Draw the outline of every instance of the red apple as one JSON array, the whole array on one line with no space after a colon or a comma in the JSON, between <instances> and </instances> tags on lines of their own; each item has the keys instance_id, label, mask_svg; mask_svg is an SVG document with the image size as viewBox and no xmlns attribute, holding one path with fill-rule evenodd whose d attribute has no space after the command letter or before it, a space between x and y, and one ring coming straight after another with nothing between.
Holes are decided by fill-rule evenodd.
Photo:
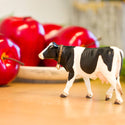
<instances>
[{"instance_id":1,"label":"red apple","mask_svg":"<svg viewBox=\"0 0 125 125\"><path fill-rule=\"evenodd\" d=\"M61 26L56 24L48 23L44 23L46 24L42 24L45 31L45 40L48 40L55 35L58 31L59 30L63 27Z\"/></svg>"},{"instance_id":2,"label":"red apple","mask_svg":"<svg viewBox=\"0 0 125 125\"><path fill-rule=\"evenodd\" d=\"M47 45L51 42L55 42L59 45L62 45L60 44L67 46L83 46L91 48L94 48L99 46L99 43L97 39L93 34L93 33L86 29L82 27L76 26L69 26L71 27L66 27L61 29L52 37L47 41ZM44 62L45 66L54 66L52 65L56 66L56 64L54 61L55 64L53 64L53 61L49 60L51 61L46 60L48 61L45 60Z\"/></svg>"},{"instance_id":3,"label":"red apple","mask_svg":"<svg viewBox=\"0 0 125 125\"><path fill-rule=\"evenodd\" d=\"M95 37L93 33L86 29L82 27L76 26L69 26L71 27L66 27L59 30L55 36L53 36L49 41L48 39L48 44L52 41L53 41L60 45L61 44L68 46L86 46L90 48L93 47L97 47L99 46L99 42L98 42L96 37Z\"/></svg>"},{"instance_id":4,"label":"red apple","mask_svg":"<svg viewBox=\"0 0 125 125\"><path fill-rule=\"evenodd\" d=\"M17 60L20 60L21 56L20 55L20 48L13 42L9 39L5 37L2 35L0 35L0 85L4 85L8 83L12 80L14 79L18 72L19 68L19 64L17 62L7 59L4 58L13 58Z\"/></svg>"},{"instance_id":5,"label":"red apple","mask_svg":"<svg viewBox=\"0 0 125 125\"><path fill-rule=\"evenodd\" d=\"M1 22L0 27L0 32L4 34L6 36L11 39L20 47L21 51L21 61L27 66L37 66L40 60L39 61L38 55L40 51L44 48L44 30L42 25L38 22L32 18L30 17L8 17Z\"/></svg>"}]
</instances>

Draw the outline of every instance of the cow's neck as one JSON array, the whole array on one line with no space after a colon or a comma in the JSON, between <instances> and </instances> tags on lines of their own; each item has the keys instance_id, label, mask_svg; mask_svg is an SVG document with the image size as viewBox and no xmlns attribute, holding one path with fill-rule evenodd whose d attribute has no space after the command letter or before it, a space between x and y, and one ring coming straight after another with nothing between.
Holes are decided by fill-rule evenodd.
<instances>
[{"instance_id":1,"label":"cow's neck","mask_svg":"<svg viewBox=\"0 0 125 125\"><path fill-rule=\"evenodd\" d=\"M68 72L71 68L72 70L73 63L74 53L73 48L75 47L67 46L63 46L61 57L60 63Z\"/></svg>"}]
</instances>

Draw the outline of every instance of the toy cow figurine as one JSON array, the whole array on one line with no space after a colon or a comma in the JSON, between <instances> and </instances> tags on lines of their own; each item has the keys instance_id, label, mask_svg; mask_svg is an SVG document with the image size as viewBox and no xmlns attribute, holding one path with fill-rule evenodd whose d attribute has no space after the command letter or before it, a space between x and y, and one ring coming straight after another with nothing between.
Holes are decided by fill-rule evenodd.
<instances>
[{"instance_id":1,"label":"toy cow figurine","mask_svg":"<svg viewBox=\"0 0 125 125\"><path fill-rule=\"evenodd\" d=\"M93 95L91 88L90 82L90 78L93 79L94 79L98 78L104 82L108 82L112 85L111 86L106 93L106 99L104 100L108 100L112 98L112 94L114 89L115 91L116 97L115 104L121 104L123 101L122 96L121 98L122 93L122 89L120 83L120 73L122 65L123 55L123 51L120 49L116 47L111 47L95 48L91 48L68 46L57 45L56 43L52 42L39 54L39 58L44 59L46 58L51 59L56 59L54 60L58 61L58 67L60 64L67 70L65 71L69 72L68 80L66 84L66 86L63 92L60 96L63 97L67 97L68 93L69 95L69 90L73 84L74 80L75 80L76 76L80 76L84 79L87 89L88 93L86 97L90 99Z\"/></svg>"}]
</instances>

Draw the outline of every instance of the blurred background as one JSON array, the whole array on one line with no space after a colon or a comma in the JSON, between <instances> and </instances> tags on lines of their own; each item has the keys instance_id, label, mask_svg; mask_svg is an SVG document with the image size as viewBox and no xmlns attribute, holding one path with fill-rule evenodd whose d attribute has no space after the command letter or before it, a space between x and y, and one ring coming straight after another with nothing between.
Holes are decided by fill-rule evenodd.
<instances>
[{"instance_id":1,"label":"blurred background","mask_svg":"<svg viewBox=\"0 0 125 125\"><path fill-rule=\"evenodd\" d=\"M47 23L49 22L64 25L64 26L71 25L76 25L81 26L86 28L95 34L96 37L102 37L102 41L99 43L102 45L115 45L121 48L125 51L125 23L125 0L74 0L20 0L10 0L12 1L4 0L0 0L0 6L1 4L0 11L0 19L9 15L20 16L30 16L42 23Z\"/></svg>"}]
</instances>

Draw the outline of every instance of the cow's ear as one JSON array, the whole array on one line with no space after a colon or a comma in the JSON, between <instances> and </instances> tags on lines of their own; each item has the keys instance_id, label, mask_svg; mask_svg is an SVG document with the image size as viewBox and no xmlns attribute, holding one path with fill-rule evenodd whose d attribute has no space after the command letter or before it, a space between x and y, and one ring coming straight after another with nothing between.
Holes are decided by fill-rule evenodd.
<instances>
[{"instance_id":1,"label":"cow's ear","mask_svg":"<svg viewBox=\"0 0 125 125\"><path fill-rule=\"evenodd\" d=\"M58 47L58 45L54 42L53 41L53 46L56 47Z\"/></svg>"}]
</instances>

